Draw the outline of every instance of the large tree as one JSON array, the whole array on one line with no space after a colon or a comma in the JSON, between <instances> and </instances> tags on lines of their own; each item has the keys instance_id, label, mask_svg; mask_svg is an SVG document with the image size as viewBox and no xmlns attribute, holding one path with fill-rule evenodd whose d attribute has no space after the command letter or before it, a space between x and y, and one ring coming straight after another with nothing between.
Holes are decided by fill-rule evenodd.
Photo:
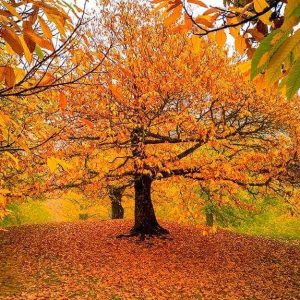
<instances>
[{"instance_id":1,"label":"large tree","mask_svg":"<svg viewBox=\"0 0 300 300\"><path fill-rule=\"evenodd\" d=\"M294 157L296 146L294 140L298 118L296 110L274 91L266 90L262 93L256 90L253 84L247 81L230 59L213 44L193 38L162 25L159 16L151 13L147 7L139 4L120 2L107 8L99 22L103 35L114 44L111 59L104 64L105 72L99 77L95 76L91 80L91 86L74 93L72 105L77 117L84 121L89 126L78 126L69 133L69 146L77 151L90 151L89 160L85 167L87 174L94 178L105 170L108 178L112 180L124 179L133 180L135 195L135 223L130 234L163 234L169 232L158 224L151 199L151 188L154 181L173 177L182 176L205 182L216 181L236 187L272 186L277 183L278 176L283 173L288 161ZM107 162L111 162L111 168L107 167Z\"/></svg>"}]
</instances>

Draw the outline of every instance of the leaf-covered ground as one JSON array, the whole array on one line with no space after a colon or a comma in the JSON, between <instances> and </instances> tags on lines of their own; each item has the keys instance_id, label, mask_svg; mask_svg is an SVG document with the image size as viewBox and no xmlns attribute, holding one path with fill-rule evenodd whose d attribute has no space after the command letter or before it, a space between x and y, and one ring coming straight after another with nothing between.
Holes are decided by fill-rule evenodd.
<instances>
[{"instance_id":1,"label":"leaf-covered ground","mask_svg":"<svg viewBox=\"0 0 300 300\"><path fill-rule=\"evenodd\" d=\"M153 239L142 242L134 238L126 239L115 239L116 234L128 231L131 221L104 221L102 222L87 222L24 226L13 228L6 232L0 232L0 299L168 299L243 299L247 300L268 299L300 299L300 251L299 247L265 239L245 236L225 231L220 231L214 235L202 236L198 229L181 226L171 223L163 223L171 232L173 240Z\"/></svg>"}]
</instances>

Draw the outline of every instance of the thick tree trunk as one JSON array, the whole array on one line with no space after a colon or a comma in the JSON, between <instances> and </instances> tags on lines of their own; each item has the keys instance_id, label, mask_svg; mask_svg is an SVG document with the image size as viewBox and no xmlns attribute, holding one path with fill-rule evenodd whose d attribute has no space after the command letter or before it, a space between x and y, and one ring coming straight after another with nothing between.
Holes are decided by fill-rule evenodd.
<instances>
[{"instance_id":1,"label":"thick tree trunk","mask_svg":"<svg viewBox=\"0 0 300 300\"><path fill-rule=\"evenodd\" d=\"M150 176L142 174L135 175L134 187L135 193L135 223L133 228L132 228L130 233L134 235L136 234L147 235L159 235L168 234L169 232L158 224L155 214L151 198L151 188L152 180Z\"/></svg>"},{"instance_id":2,"label":"thick tree trunk","mask_svg":"<svg viewBox=\"0 0 300 300\"><path fill-rule=\"evenodd\" d=\"M109 195L111 202L111 218L114 219L123 219L124 217L124 209L122 206L122 196L125 188L124 187L120 187L110 186L109 189Z\"/></svg>"}]
</instances>

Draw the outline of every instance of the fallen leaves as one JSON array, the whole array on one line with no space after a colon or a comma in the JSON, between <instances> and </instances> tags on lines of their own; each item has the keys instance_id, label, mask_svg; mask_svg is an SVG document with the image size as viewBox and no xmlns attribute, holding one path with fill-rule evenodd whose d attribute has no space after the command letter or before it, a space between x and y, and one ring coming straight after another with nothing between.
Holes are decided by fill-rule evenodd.
<instances>
[{"instance_id":1,"label":"fallen leaves","mask_svg":"<svg viewBox=\"0 0 300 300\"><path fill-rule=\"evenodd\" d=\"M115 221L89 222L68 223L56 225L45 225L25 226L11 229L7 232L0 232L0 299L204 299L296 299L299 292L299 266L300 250L296 247L265 239L248 237L224 231L220 231L213 235L203 236L200 229L180 226L173 223L163 223L171 232L173 240L152 239L141 242L135 239L115 239L116 234L127 232L130 227L130 221Z\"/></svg>"}]
</instances>

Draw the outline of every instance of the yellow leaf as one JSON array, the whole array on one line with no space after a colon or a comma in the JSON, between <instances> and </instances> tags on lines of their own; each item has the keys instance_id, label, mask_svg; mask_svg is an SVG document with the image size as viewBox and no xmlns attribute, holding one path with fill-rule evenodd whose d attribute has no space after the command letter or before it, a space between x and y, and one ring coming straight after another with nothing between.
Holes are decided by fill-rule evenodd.
<instances>
[{"instance_id":1,"label":"yellow leaf","mask_svg":"<svg viewBox=\"0 0 300 300\"><path fill-rule=\"evenodd\" d=\"M231 34L235 39L235 47L237 51L241 54L243 54L246 48L247 47L246 42L244 38L240 36L239 31L237 28L233 28L233 27L229 29Z\"/></svg>"},{"instance_id":2,"label":"yellow leaf","mask_svg":"<svg viewBox=\"0 0 300 300\"><path fill-rule=\"evenodd\" d=\"M6 205L6 197L1 194L0 195L0 208L3 209ZM0 216L1 218L1 213Z\"/></svg>"},{"instance_id":3,"label":"yellow leaf","mask_svg":"<svg viewBox=\"0 0 300 300\"><path fill-rule=\"evenodd\" d=\"M197 36L193 35L191 38L191 42L193 51L193 53L198 54L200 53L201 49L201 39Z\"/></svg>"},{"instance_id":4,"label":"yellow leaf","mask_svg":"<svg viewBox=\"0 0 300 300\"><path fill-rule=\"evenodd\" d=\"M47 157L47 165L52 173L55 172L55 171L57 167L58 163L57 159L53 157L49 157L48 159Z\"/></svg>"},{"instance_id":5,"label":"yellow leaf","mask_svg":"<svg viewBox=\"0 0 300 300\"><path fill-rule=\"evenodd\" d=\"M242 54L245 52L246 46L247 48L246 42L244 38L240 36L238 36L235 40L235 46L237 50L240 54Z\"/></svg>"},{"instance_id":6,"label":"yellow leaf","mask_svg":"<svg viewBox=\"0 0 300 300\"><path fill-rule=\"evenodd\" d=\"M257 90L263 92L266 87L267 86L268 86L266 82L265 74L259 74L258 77L257 75L253 81L254 82L257 89Z\"/></svg>"},{"instance_id":7,"label":"yellow leaf","mask_svg":"<svg viewBox=\"0 0 300 300\"><path fill-rule=\"evenodd\" d=\"M0 189L0 194L5 195L5 194L9 194L10 192L10 190L6 189Z\"/></svg>"},{"instance_id":8,"label":"yellow leaf","mask_svg":"<svg viewBox=\"0 0 300 300\"><path fill-rule=\"evenodd\" d=\"M256 12L259 13L265 10L269 6L266 0L254 0L254 7ZM259 17L259 18L263 23L268 24L272 24L272 23L269 19L271 15L271 11L269 11L264 14L260 16Z\"/></svg>"},{"instance_id":9,"label":"yellow leaf","mask_svg":"<svg viewBox=\"0 0 300 300\"><path fill-rule=\"evenodd\" d=\"M5 48L4 48L8 54L13 55L15 55L15 51L9 46L10 45L6 43Z\"/></svg>"},{"instance_id":10,"label":"yellow leaf","mask_svg":"<svg viewBox=\"0 0 300 300\"><path fill-rule=\"evenodd\" d=\"M28 63L30 64L32 60L32 54L29 49L26 43L23 35L22 35L20 36L19 37L20 41L22 45L24 51L24 55Z\"/></svg>"},{"instance_id":11,"label":"yellow leaf","mask_svg":"<svg viewBox=\"0 0 300 300\"><path fill-rule=\"evenodd\" d=\"M61 36L65 36L65 22L64 18L58 15L52 14L50 14L46 12L47 17L49 21L53 22L56 26L61 35Z\"/></svg>"},{"instance_id":12,"label":"yellow leaf","mask_svg":"<svg viewBox=\"0 0 300 300\"><path fill-rule=\"evenodd\" d=\"M238 65L239 70L243 73L246 73L250 71L251 67L251 61L249 60L244 62L243 62L239 64Z\"/></svg>"},{"instance_id":13,"label":"yellow leaf","mask_svg":"<svg viewBox=\"0 0 300 300\"><path fill-rule=\"evenodd\" d=\"M43 32L46 38L51 40L52 38L52 33L50 29L44 20L40 17L38 17L39 19L40 24Z\"/></svg>"},{"instance_id":14,"label":"yellow leaf","mask_svg":"<svg viewBox=\"0 0 300 300\"><path fill-rule=\"evenodd\" d=\"M4 154L14 161L15 164L18 169L19 167L19 160L9 152L7 151L5 151Z\"/></svg>"},{"instance_id":15,"label":"yellow leaf","mask_svg":"<svg viewBox=\"0 0 300 300\"><path fill-rule=\"evenodd\" d=\"M263 10L269 6L267 2L265 1L267 0L256 0L252 1L254 2L254 7L256 12L258 12L258 13L263 11Z\"/></svg>"},{"instance_id":16,"label":"yellow leaf","mask_svg":"<svg viewBox=\"0 0 300 300\"><path fill-rule=\"evenodd\" d=\"M272 12L270 11L267 12L259 17L259 18L264 24L271 25L272 23L270 20Z\"/></svg>"},{"instance_id":17,"label":"yellow leaf","mask_svg":"<svg viewBox=\"0 0 300 300\"><path fill-rule=\"evenodd\" d=\"M23 80L24 76L25 76L25 72L24 69L18 68L14 68L15 78L16 83L18 83Z\"/></svg>"}]
</instances>

